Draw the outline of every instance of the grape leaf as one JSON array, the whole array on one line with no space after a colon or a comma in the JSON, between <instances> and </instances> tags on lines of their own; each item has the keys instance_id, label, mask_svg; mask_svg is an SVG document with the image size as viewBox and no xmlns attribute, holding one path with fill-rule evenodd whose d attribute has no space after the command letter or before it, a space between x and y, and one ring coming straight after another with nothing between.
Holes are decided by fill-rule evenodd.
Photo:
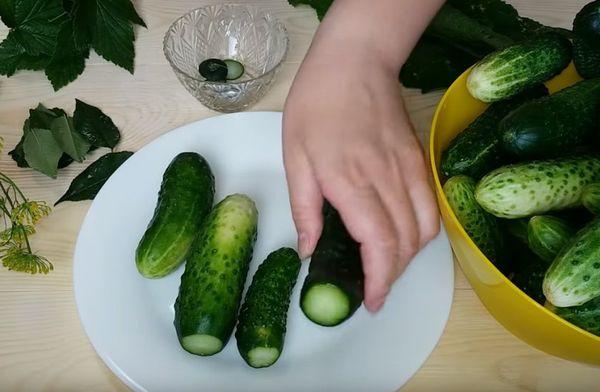
<instances>
[{"instance_id":1,"label":"grape leaf","mask_svg":"<svg viewBox=\"0 0 600 392\"><path fill-rule=\"evenodd\" d=\"M42 129L32 128L24 135L23 148L25 159L30 167L52 178L56 178L58 166L58 162L63 152L55 140L51 131L46 129Z\"/></svg>"},{"instance_id":2,"label":"grape leaf","mask_svg":"<svg viewBox=\"0 0 600 392\"><path fill-rule=\"evenodd\" d=\"M73 35L73 26L71 22L64 22L59 32L57 39L60 44L56 48L50 60L45 69L45 73L52 85L55 91L56 91L73 81L84 71L85 66L85 62L89 55L89 47L80 50L76 47Z\"/></svg>"},{"instance_id":3,"label":"grape leaf","mask_svg":"<svg viewBox=\"0 0 600 392\"><path fill-rule=\"evenodd\" d=\"M88 151L89 151L90 145L80 134L75 131L72 118L65 115L62 115L52 121L51 126L52 135L62 151L69 155L70 157L79 162L83 162Z\"/></svg>"},{"instance_id":4,"label":"grape leaf","mask_svg":"<svg viewBox=\"0 0 600 392\"><path fill-rule=\"evenodd\" d=\"M108 179L134 152L123 151L121 152L111 152L101 157L89 166L74 179L65 193L55 204L56 205L64 201L72 201L89 200L93 199Z\"/></svg>"},{"instance_id":5,"label":"grape leaf","mask_svg":"<svg viewBox=\"0 0 600 392\"><path fill-rule=\"evenodd\" d=\"M76 99L76 108L74 114L74 122L76 130L87 139L90 144L97 147L107 147L113 149L118 143L120 139L120 133L118 129L111 119L98 108Z\"/></svg>"},{"instance_id":6,"label":"grape leaf","mask_svg":"<svg viewBox=\"0 0 600 392\"><path fill-rule=\"evenodd\" d=\"M62 8L62 0L19 0L15 2L15 26L10 32L29 55L38 55L42 54L51 55L56 47L57 37L61 25L68 17Z\"/></svg>"},{"instance_id":7,"label":"grape leaf","mask_svg":"<svg viewBox=\"0 0 600 392\"><path fill-rule=\"evenodd\" d=\"M14 27L15 23L15 11L14 0L0 0L0 18L5 25L10 28Z\"/></svg>"}]
</instances>

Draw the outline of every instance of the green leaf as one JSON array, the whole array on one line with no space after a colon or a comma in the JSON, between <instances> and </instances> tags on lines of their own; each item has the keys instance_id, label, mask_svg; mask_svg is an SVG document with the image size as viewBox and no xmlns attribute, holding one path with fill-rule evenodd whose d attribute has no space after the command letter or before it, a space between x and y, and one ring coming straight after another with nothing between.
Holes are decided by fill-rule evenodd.
<instances>
[{"instance_id":1,"label":"green leaf","mask_svg":"<svg viewBox=\"0 0 600 392\"><path fill-rule=\"evenodd\" d=\"M33 55L38 55L42 54L51 55L55 48L57 41L57 36L62 24L67 18L67 16L63 9L61 0L18 0L15 4L15 26L11 33L28 54Z\"/></svg>"},{"instance_id":2,"label":"green leaf","mask_svg":"<svg viewBox=\"0 0 600 392\"><path fill-rule=\"evenodd\" d=\"M51 128L54 138L61 149L63 151L76 161L83 162L87 153L89 150L90 144L79 133L75 131L72 118L65 115L57 118L52 121Z\"/></svg>"},{"instance_id":3,"label":"green leaf","mask_svg":"<svg viewBox=\"0 0 600 392\"><path fill-rule=\"evenodd\" d=\"M76 130L87 139L90 144L97 147L105 147L113 149L118 143L120 139L120 133L118 129L111 119L98 108L76 99L76 108L74 114L74 122Z\"/></svg>"},{"instance_id":4,"label":"green leaf","mask_svg":"<svg viewBox=\"0 0 600 392\"><path fill-rule=\"evenodd\" d=\"M46 75L50 81L55 91L56 91L73 81L84 71L85 66L85 62L89 55L89 46L81 51L76 47L73 35L73 26L70 21L63 24L57 39L60 44L56 48L45 70Z\"/></svg>"},{"instance_id":5,"label":"green leaf","mask_svg":"<svg viewBox=\"0 0 600 392\"><path fill-rule=\"evenodd\" d=\"M15 38L15 37L10 34L0 44L0 74L2 75L11 76L15 73L22 58L25 52L23 48L19 44Z\"/></svg>"},{"instance_id":6,"label":"green leaf","mask_svg":"<svg viewBox=\"0 0 600 392\"><path fill-rule=\"evenodd\" d=\"M87 1L79 1L75 3L72 13L73 36L76 47L80 50L90 49L92 39L91 26L95 23L96 15L95 1Z\"/></svg>"},{"instance_id":7,"label":"green leaf","mask_svg":"<svg viewBox=\"0 0 600 392\"><path fill-rule=\"evenodd\" d=\"M136 11L134 6L130 0L100 0L99 2L105 3L108 8L112 9L116 13L120 15L128 20L133 23L145 27L147 27L145 23Z\"/></svg>"},{"instance_id":8,"label":"green leaf","mask_svg":"<svg viewBox=\"0 0 600 392\"><path fill-rule=\"evenodd\" d=\"M39 129L33 128L25 134L23 145L24 155L27 162L30 167L50 177L55 178L57 174L58 162L63 152L55 140L51 131L46 129Z\"/></svg>"},{"instance_id":9,"label":"green leaf","mask_svg":"<svg viewBox=\"0 0 600 392\"><path fill-rule=\"evenodd\" d=\"M94 198L108 179L134 152L122 151L124 152L111 152L101 157L89 166L73 180L65 194L54 204L56 205L64 201L71 201L90 200Z\"/></svg>"},{"instance_id":10,"label":"green leaf","mask_svg":"<svg viewBox=\"0 0 600 392\"><path fill-rule=\"evenodd\" d=\"M0 0L0 18L5 25L10 28L15 27L15 9L14 0Z\"/></svg>"},{"instance_id":11,"label":"green leaf","mask_svg":"<svg viewBox=\"0 0 600 392\"><path fill-rule=\"evenodd\" d=\"M296 6L303 4L307 5L315 9L319 20L323 19L327 11L333 2L333 0L287 0L291 5Z\"/></svg>"}]
</instances>

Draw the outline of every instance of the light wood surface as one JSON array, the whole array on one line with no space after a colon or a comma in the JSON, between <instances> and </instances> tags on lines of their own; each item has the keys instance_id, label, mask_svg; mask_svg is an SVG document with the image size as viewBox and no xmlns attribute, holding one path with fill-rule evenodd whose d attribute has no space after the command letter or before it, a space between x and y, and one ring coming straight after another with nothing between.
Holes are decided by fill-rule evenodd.
<instances>
[{"instance_id":1,"label":"light wood surface","mask_svg":"<svg viewBox=\"0 0 600 392\"><path fill-rule=\"evenodd\" d=\"M5 153L17 143L28 109L40 103L72 110L75 97L96 105L110 115L122 131L123 140L119 148L135 151L160 135L181 125L218 114L204 108L180 86L162 55L162 36L171 22L186 11L214 1L190 0L138 0L135 4L150 28L137 30L135 75L131 75L92 54L83 77L55 94L41 72L21 72L9 79L0 78L0 134L4 137L7 148L0 158L0 169L15 179L31 198L53 202L64 192L73 177L82 170L84 164L74 164L61 172L58 180L52 180L30 170L18 169ZM72 291L72 256L78 231L90 202L63 203L41 224L33 242L34 247L54 262L55 271L46 276L31 276L0 269L0 391L121 391L126 389L96 355L79 322ZM528 346L507 332L487 313L457 266L454 303L449 322L437 348L419 372L404 388L411 391L600 391L600 370L549 356ZM291 50L274 87L253 110L281 110L292 79L307 49L318 23L312 11L306 8L294 9L284 0L248 0L269 9L286 24L291 38ZM513 4L525 15L553 25L569 27L576 12L585 4L586 0L513 0ZM432 115L441 93L422 95L417 91L406 90L406 102L417 131L425 143ZM0 37L4 37L8 29L1 26Z\"/></svg>"}]
</instances>

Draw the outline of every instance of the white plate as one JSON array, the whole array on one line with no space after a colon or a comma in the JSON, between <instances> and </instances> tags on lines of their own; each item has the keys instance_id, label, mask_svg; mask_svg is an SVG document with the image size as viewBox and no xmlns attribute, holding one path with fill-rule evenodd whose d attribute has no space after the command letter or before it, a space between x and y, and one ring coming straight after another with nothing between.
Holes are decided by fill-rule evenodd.
<instances>
[{"instance_id":1,"label":"white plate","mask_svg":"<svg viewBox=\"0 0 600 392\"><path fill-rule=\"evenodd\" d=\"M183 151L194 151L203 155L210 163L216 178L216 201L234 192L248 193L256 202L260 213L259 232L249 277L269 252L281 246L294 246L296 238L290 212L281 154L281 113L241 113L217 117L187 125L162 136L132 156L109 180L96 197L84 221L77 243L74 260L74 291L81 321L96 351L113 372L132 389L140 391L359 391L392 391L404 384L424 362L437 343L448 317L453 293L453 267L450 247L446 235L442 234L417 256L404 275L395 285L383 310L374 317L360 307L354 317L339 327L327 328L312 324L299 309L299 292L307 269L304 265L292 299L284 351L278 362L270 368L258 370L248 367L238 354L234 336L222 352L212 357L193 356L180 348L173 325L173 308L183 267L161 280L146 280L138 274L134 261L134 252L153 212L163 172L174 156Z\"/></svg>"}]
</instances>

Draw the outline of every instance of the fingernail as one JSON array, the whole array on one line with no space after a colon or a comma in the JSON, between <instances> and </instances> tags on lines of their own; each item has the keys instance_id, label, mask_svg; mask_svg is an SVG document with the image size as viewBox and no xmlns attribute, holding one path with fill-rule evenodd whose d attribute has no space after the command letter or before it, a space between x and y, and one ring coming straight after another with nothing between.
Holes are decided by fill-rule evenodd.
<instances>
[{"instance_id":1,"label":"fingernail","mask_svg":"<svg viewBox=\"0 0 600 392\"><path fill-rule=\"evenodd\" d=\"M382 307L385 301L385 295L383 296L371 301L367 307L368 311L372 313L377 313Z\"/></svg>"},{"instance_id":2,"label":"fingernail","mask_svg":"<svg viewBox=\"0 0 600 392\"><path fill-rule=\"evenodd\" d=\"M309 257L310 255L310 247L309 238L307 234L305 233L300 233L298 237L298 245L299 255L301 259L305 259Z\"/></svg>"}]
</instances>

